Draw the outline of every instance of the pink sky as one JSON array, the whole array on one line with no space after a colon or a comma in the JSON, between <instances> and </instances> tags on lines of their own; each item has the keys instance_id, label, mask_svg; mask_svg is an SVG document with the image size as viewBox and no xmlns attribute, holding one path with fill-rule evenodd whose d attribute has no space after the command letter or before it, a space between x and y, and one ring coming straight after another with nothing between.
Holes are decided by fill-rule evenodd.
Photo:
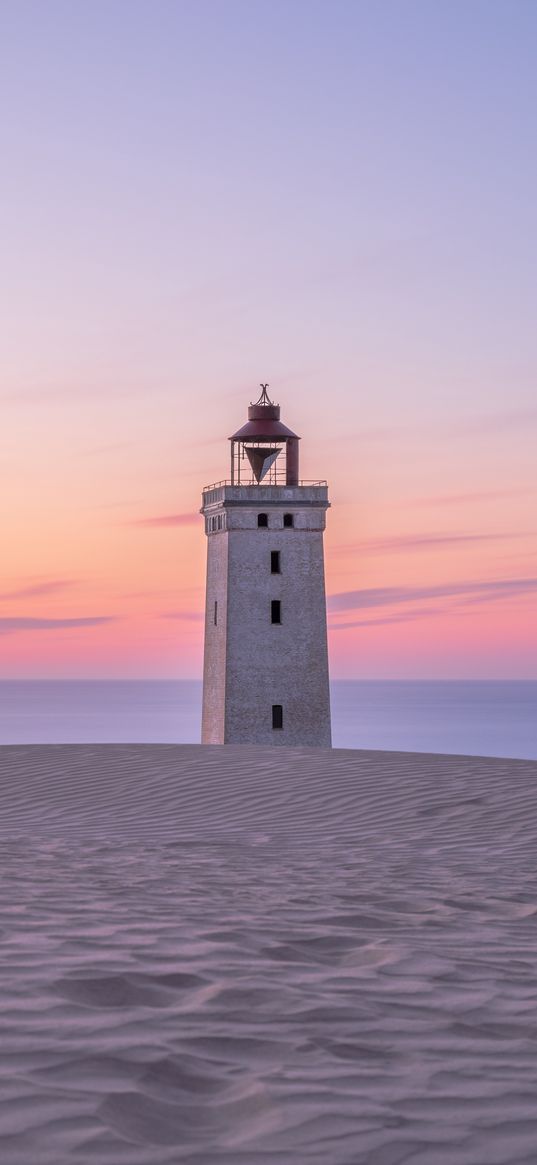
<instances>
[{"instance_id":1,"label":"pink sky","mask_svg":"<svg viewBox=\"0 0 537 1165\"><path fill-rule=\"evenodd\" d=\"M201 486L227 474L227 435L242 422L252 390L240 389L207 390L188 396L103 395L53 396L38 402L29 395L4 404L11 437L2 462L4 565L0 595L1 669L3 677L106 676L144 677L200 675L202 650L205 541L199 510ZM306 377L275 388L285 421L302 434L302 471L306 477L328 476L332 502L325 541L332 674L336 677L535 677L537 572L532 428L520 416L491 414L480 425L425 422L384 428L371 408L369 426L361 430L355 401L344 411L330 407L330 393L312 395Z\"/></svg>"},{"instance_id":2,"label":"pink sky","mask_svg":"<svg viewBox=\"0 0 537 1165\"><path fill-rule=\"evenodd\" d=\"M198 511L202 486L228 475L228 436L245 418L247 404L266 380L287 424L302 435L302 476L329 479L331 502L325 542L332 674L336 677L537 677L537 410L535 89L535 7L528 5L388 5L325 4L163 3L109 6L37 4L12 5L5 19L2 239L0 302L3 323L0 461L0 677L193 677L201 674L205 540Z\"/></svg>"}]
</instances>

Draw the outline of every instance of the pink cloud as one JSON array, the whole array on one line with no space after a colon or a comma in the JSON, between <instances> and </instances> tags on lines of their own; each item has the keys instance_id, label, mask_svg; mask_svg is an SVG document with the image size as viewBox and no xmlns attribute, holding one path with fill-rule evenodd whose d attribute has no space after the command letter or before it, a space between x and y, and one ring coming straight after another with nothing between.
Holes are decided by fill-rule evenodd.
<instances>
[{"instance_id":1,"label":"pink cloud","mask_svg":"<svg viewBox=\"0 0 537 1165\"><path fill-rule=\"evenodd\" d=\"M187 512L187 513L164 515L135 520L129 524L140 527L157 528L173 527L198 524L200 520L198 513Z\"/></svg>"},{"instance_id":2,"label":"pink cloud","mask_svg":"<svg viewBox=\"0 0 537 1165\"><path fill-rule=\"evenodd\" d=\"M336 548L341 551L363 554L385 554L416 551L436 550L443 547L450 547L454 545L469 546L482 543L522 538L527 536L521 533L449 534L434 533L428 534L395 535L382 538L365 540L350 545Z\"/></svg>"},{"instance_id":3,"label":"pink cloud","mask_svg":"<svg viewBox=\"0 0 537 1165\"><path fill-rule=\"evenodd\" d=\"M175 611L170 611L168 612L164 612L160 614L159 618L164 619L171 620L202 621L205 617L202 611L187 612Z\"/></svg>"},{"instance_id":4,"label":"pink cloud","mask_svg":"<svg viewBox=\"0 0 537 1165\"><path fill-rule=\"evenodd\" d=\"M421 618L435 616L444 612L445 608L431 607L429 608L418 608L408 611L385 616L380 618L362 619L337 623L333 623L329 625L329 630L334 631L345 630L357 627L366 627L413 621Z\"/></svg>"},{"instance_id":5,"label":"pink cloud","mask_svg":"<svg viewBox=\"0 0 537 1165\"><path fill-rule=\"evenodd\" d=\"M333 612L374 608L384 606L394 606L404 603L447 597L460 597L475 596L475 601L488 601L533 593L537 593L537 578L524 578L520 579L490 580L471 582L450 583L420 587L391 587L362 589L334 594L328 597L327 604L329 610Z\"/></svg>"},{"instance_id":6,"label":"pink cloud","mask_svg":"<svg viewBox=\"0 0 537 1165\"><path fill-rule=\"evenodd\" d=\"M27 631L44 631L77 627L90 627L108 623L115 620L115 616L92 616L91 617L57 618L25 617L0 617L0 635L10 634Z\"/></svg>"},{"instance_id":7,"label":"pink cloud","mask_svg":"<svg viewBox=\"0 0 537 1165\"><path fill-rule=\"evenodd\" d=\"M33 584L16 588L10 591L0 592L0 601L4 601L17 600L48 595L61 592L72 587L76 584L75 580L69 580L59 579L46 582Z\"/></svg>"},{"instance_id":8,"label":"pink cloud","mask_svg":"<svg viewBox=\"0 0 537 1165\"><path fill-rule=\"evenodd\" d=\"M490 490L478 491L455 494L433 495L429 497L412 498L400 504L418 507L428 507L462 505L501 500L507 498L531 494L536 491L530 487L521 486L503 490Z\"/></svg>"}]
</instances>

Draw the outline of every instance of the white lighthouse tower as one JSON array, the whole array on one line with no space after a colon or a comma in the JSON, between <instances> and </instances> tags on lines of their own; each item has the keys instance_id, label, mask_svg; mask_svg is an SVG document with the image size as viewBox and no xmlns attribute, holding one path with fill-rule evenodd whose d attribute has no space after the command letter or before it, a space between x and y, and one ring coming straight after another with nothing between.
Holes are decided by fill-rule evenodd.
<instances>
[{"instance_id":1,"label":"white lighthouse tower","mask_svg":"<svg viewBox=\"0 0 537 1165\"><path fill-rule=\"evenodd\" d=\"M202 734L203 744L248 743L331 747L331 738L323 543L328 494L326 481L299 481L299 437L280 422L280 406L271 402L263 384L260 398L248 408L248 422L231 437L231 479L204 488L202 510L208 540Z\"/></svg>"}]
</instances>

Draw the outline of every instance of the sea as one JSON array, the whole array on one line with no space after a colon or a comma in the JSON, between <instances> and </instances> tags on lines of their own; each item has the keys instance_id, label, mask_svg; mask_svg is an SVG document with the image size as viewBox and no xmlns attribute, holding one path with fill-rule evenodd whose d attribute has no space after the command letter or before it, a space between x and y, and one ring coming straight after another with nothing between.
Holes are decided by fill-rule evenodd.
<instances>
[{"instance_id":1,"label":"sea","mask_svg":"<svg viewBox=\"0 0 537 1165\"><path fill-rule=\"evenodd\" d=\"M537 681L341 681L331 684L333 747L537 759ZM196 743L200 740L201 682L193 680L130 681L5 681L0 681L0 744L73 743Z\"/></svg>"}]
</instances>

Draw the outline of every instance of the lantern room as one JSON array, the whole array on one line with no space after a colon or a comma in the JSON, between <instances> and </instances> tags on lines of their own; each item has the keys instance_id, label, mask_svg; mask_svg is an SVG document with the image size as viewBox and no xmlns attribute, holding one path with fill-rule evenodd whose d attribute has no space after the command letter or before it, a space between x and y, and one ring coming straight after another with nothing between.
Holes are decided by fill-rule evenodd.
<instances>
[{"instance_id":1,"label":"lantern room","mask_svg":"<svg viewBox=\"0 0 537 1165\"><path fill-rule=\"evenodd\" d=\"M230 437L231 449L231 485L278 485L297 486L299 482L299 437L280 421L280 406L271 401L267 392L268 384L261 384L262 391L258 400L248 407L248 422Z\"/></svg>"}]
</instances>

